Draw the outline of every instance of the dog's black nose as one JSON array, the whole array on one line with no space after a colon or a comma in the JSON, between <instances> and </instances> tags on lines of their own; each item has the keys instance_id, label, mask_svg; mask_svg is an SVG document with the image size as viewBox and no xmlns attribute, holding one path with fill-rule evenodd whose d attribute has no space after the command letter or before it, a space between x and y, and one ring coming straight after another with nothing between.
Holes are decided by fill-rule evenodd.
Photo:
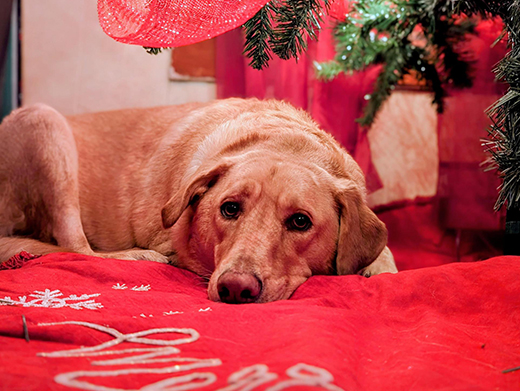
<instances>
[{"instance_id":1,"label":"dog's black nose","mask_svg":"<svg viewBox=\"0 0 520 391\"><path fill-rule=\"evenodd\" d=\"M258 298L261 291L262 285L259 279L255 276L251 274L247 274L230 272L226 272L219 277L217 284L217 288L220 299L222 302L235 304L255 302Z\"/></svg>"}]
</instances>

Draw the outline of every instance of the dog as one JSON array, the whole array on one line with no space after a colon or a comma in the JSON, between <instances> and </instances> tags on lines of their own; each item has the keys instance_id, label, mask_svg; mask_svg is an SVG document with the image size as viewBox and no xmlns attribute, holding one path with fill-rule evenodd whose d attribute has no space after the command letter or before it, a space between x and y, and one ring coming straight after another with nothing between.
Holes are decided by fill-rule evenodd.
<instances>
[{"instance_id":1,"label":"dog","mask_svg":"<svg viewBox=\"0 0 520 391\"><path fill-rule=\"evenodd\" d=\"M349 154L304 111L280 101L233 98L206 103L195 103L176 106L94 113L65 117L46 105L40 104L18 109L5 118L0 128L0 261L4 261L23 250L36 254L72 252L107 258L164 262L195 272L208 280L208 295L211 300L229 303L268 302L287 298L313 274L361 274L366 276L398 272L391 252L387 246L387 229L367 205L365 181L361 170Z\"/></svg>"}]
</instances>

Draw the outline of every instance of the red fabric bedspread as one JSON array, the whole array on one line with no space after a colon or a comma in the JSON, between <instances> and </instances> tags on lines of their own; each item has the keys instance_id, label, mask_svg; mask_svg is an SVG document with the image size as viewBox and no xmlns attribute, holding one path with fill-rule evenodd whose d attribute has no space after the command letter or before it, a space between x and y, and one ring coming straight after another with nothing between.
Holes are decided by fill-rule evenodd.
<instances>
[{"instance_id":1,"label":"red fabric bedspread","mask_svg":"<svg viewBox=\"0 0 520 391\"><path fill-rule=\"evenodd\" d=\"M315 276L299 288L290 300L263 304L231 305L212 302L207 299L203 282L194 274L163 264L109 260L70 254L56 254L27 261L20 269L0 270L0 390L62 390L74 388L97 390L189 390L354 390L515 390L520 388L520 371L505 373L501 371L520 365L520 258L501 257L475 263L455 263L437 267L405 271L395 275L380 275L368 279L358 276ZM29 342L25 341L22 315L26 320Z\"/></svg>"}]
</instances>

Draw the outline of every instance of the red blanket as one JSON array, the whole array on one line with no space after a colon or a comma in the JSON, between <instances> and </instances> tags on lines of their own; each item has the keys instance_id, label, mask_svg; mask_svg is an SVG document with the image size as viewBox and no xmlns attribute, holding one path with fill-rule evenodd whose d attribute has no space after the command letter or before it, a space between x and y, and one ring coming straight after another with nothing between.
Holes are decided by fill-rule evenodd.
<instances>
[{"instance_id":1,"label":"red blanket","mask_svg":"<svg viewBox=\"0 0 520 391\"><path fill-rule=\"evenodd\" d=\"M299 288L290 300L263 304L230 305L208 301L202 280L191 273L163 264L109 260L70 254L56 254L26 261L21 268L0 271L0 390L63 390L72 388L94 390L270 390L452 390L515 390L520 388L520 371L502 372L520 365L520 258L502 257L475 263L458 263L366 278L358 276L315 276Z\"/></svg>"}]
</instances>

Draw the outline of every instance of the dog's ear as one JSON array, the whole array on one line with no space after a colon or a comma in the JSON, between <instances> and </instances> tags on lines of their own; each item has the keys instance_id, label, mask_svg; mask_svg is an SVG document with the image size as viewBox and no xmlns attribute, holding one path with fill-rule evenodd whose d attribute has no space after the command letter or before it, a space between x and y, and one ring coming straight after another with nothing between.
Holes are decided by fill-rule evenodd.
<instances>
[{"instance_id":1,"label":"dog's ear","mask_svg":"<svg viewBox=\"0 0 520 391\"><path fill-rule=\"evenodd\" d=\"M374 261L385 247L387 242L387 231L385 226L371 210L367 205L363 195L362 189L351 181L346 181L339 187L336 197L339 208L340 218L340 224L337 248L336 267L338 275L354 274Z\"/></svg>"},{"instance_id":2,"label":"dog's ear","mask_svg":"<svg viewBox=\"0 0 520 391\"><path fill-rule=\"evenodd\" d=\"M172 227L177 221L188 206L194 203L215 184L219 177L225 173L231 166L231 162L224 161L210 168L200 168L191 176L182 180L180 187L176 193L170 199L163 208L161 212L163 227L168 228Z\"/></svg>"}]
</instances>

